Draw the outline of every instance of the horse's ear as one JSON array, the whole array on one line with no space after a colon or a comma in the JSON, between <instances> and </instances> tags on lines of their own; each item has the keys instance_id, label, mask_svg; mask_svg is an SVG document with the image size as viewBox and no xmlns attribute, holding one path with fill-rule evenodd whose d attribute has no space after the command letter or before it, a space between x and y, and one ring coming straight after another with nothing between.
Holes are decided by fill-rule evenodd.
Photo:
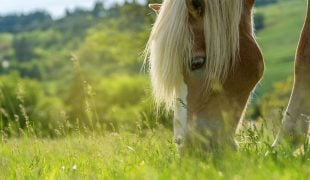
<instances>
[{"instance_id":1,"label":"horse's ear","mask_svg":"<svg viewBox=\"0 0 310 180\"><path fill-rule=\"evenodd\" d=\"M160 4L149 4L149 8L151 8L153 10L158 14L160 10L162 5Z\"/></svg>"},{"instance_id":2,"label":"horse's ear","mask_svg":"<svg viewBox=\"0 0 310 180\"><path fill-rule=\"evenodd\" d=\"M191 16L195 17L193 18L198 18L203 17L205 9L205 1L203 0L186 0L186 4L189 12Z\"/></svg>"}]
</instances>

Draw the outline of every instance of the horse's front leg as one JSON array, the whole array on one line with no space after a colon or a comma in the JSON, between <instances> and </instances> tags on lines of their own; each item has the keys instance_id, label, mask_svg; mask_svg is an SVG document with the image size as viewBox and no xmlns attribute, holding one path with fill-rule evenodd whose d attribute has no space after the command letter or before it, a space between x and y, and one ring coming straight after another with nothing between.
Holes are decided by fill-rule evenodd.
<instances>
[{"instance_id":1,"label":"horse's front leg","mask_svg":"<svg viewBox=\"0 0 310 180\"><path fill-rule=\"evenodd\" d=\"M309 133L310 107L310 0L308 0L308 11L307 16L300 38L299 43L296 54L295 65L295 73L293 90L290 99L288 106L284 115L282 128L274 144L275 145L281 141L282 139L288 142L292 145L297 145L303 142L308 139L309 141Z\"/></svg>"},{"instance_id":2,"label":"horse's front leg","mask_svg":"<svg viewBox=\"0 0 310 180\"><path fill-rule=\"evenodd\" d=\"M179 151L183 148L185 139L186 138L187 128L187 122L188 118L187 113L187 96L188 92L187 90L187 86L184 82L182 85L180 94L175 106L174 113L174 141Z\"/></svg>"}]
</instances>

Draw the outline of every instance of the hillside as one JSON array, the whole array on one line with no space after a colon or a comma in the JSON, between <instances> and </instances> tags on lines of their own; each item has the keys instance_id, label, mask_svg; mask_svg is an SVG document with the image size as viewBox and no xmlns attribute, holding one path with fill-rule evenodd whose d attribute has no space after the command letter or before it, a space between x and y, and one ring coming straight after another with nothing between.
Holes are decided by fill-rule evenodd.
<instances>
[{"instance_id":1,"label":"hillside","mask_svg":"<svg viewBox=\"0 0 310 180\"><path fill-rule=\"evenodd\" d=\"M306 0L280 0L279 3L257 8L255 13L262 13L265 18L265 23L266 27L261 31L256 34L258 42L262 48L263 54L265 60L266 66L265 72L263 80L257 89L262 92L266 92L271 90L273 83L287 79L288 76L293 76L293 72L294 70L293 66L295 51L298 42L299 36L304 20L306 13Z\"/></svg>"}]
</instances>

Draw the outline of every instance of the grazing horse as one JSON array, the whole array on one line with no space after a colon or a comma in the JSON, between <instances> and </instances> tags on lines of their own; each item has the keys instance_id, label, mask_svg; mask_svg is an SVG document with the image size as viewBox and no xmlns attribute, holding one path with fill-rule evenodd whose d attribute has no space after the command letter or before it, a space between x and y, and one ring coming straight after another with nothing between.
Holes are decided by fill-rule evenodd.
<instances>
[{"instance_id":1,"label":"grazing horse","mask_svg":"<svg viewBox=\"0 0 310 180\"><path fill-rule=\"evenodd\" d=\"M283 125L273 146L277 144L283 139L292 145L298 145L302 142L306 142L310 143L310 131L309 127L310 115L310 55L310 0L308 0L307 14L303 28L301 34L298 46L296 51L295 62L295 70L293 90L292 91L288 106L285 112L283 120Z\"/></svg>"},{"instance_id":2,"label":"grazing horse","mask_svg":"<svg viewBox=\"0 0 310 180\"><path fill-rule=\"evenodd\" d=\"M196 140L205 147L211 148L229 144L236 148L234 137L243 116L250 94L262 77L264 69L264 64L262 54L253 34L252 11L255 0L164 0L162 4L151 4L150 7L154 9L158 15L150 36L146 49L149 58L151 79L153 87L154 96L157 104L165 104L167 108L174 110L174 140L179 150L186 144L185 140L192 142ZM307 55L310 59L310 51L307 47L307 38L310 34L304 33L304 40L300 44L299 57L295 67L302 67L297 69L294 89L290 106L300 105L306 108L297 113L306 113L310 108L309 102L294 100L295 99L301 100L303 96L309 95L310 81L308 75L308 80L304 77L297 78L298 73L310 72L310 62L304 60ZM286 129L293 130L296 123L291 116L286 118L283 124L293 124L287 128L283 128L279 134L286 134ZM293 108L292 112L298 112ZM289 114L294 114L288 110Z\"/></svg>"}]
</instances>

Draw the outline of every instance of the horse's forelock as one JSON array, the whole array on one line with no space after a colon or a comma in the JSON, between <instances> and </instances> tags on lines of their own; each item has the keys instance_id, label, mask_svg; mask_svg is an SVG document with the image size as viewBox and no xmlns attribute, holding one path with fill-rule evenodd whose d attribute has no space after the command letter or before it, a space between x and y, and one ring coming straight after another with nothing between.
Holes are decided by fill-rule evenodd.
<instances>
[{"instance_id":1,"label":"horse's forelock","mask_svg":"<svg viewBox=\"0 0 310 180\"><path fill-rule=\"evenodd\" d=\"M193 38L189 23L189 14L184 0L164 0L163 4L153 27L146 50L148 52L151 78L155 99L158 104L163 103L169 108L173 107L179 95L181 85L183 81L183 72L189 70L189 59L191 58ZM236 63L238 59L239 37L239 24L241 16L242 4L242 0L205 0L206 6L204 17L204 30L206 46L206 55L208 60L206 64L206 69L205 88L207 89L214 83L223 82L226 78L228 73Z\"/></svg>"},{"instance_id":2,"label":"horse's forelock","mask_svg":"<svg viewBox=\"0 0 310 180\"><path fill-rule=\"evenodd\" d=\"M239 25L241 17L242 9L243 5L242 0L206 0L206 9L204 19L204 30L206 46L206 55L208 60L206 64L206 80L205 86L208 87L212 86L214 83L218 83L222 84L225 80L228 74L234 67L239 57Z\"/></svg>"},{"instance_id":3,"label":"horse's forelock","mask_svg":"<svg viewBox=\"0 0 310 180\"><path fill-rule=\"evenodd\" d=\"M174 105L179 93L181 84L183 81L183 70L187 68L188 60L190 56L191 46L191 39L190 30L188 22L188 14L186 10L186 6L185 1L175 0L165 0L162 6L152 30L147 47L149 53L150 71L155 99L158 104L165 103L167 108L172 108Z\"/></svg>"}]
</instances>

